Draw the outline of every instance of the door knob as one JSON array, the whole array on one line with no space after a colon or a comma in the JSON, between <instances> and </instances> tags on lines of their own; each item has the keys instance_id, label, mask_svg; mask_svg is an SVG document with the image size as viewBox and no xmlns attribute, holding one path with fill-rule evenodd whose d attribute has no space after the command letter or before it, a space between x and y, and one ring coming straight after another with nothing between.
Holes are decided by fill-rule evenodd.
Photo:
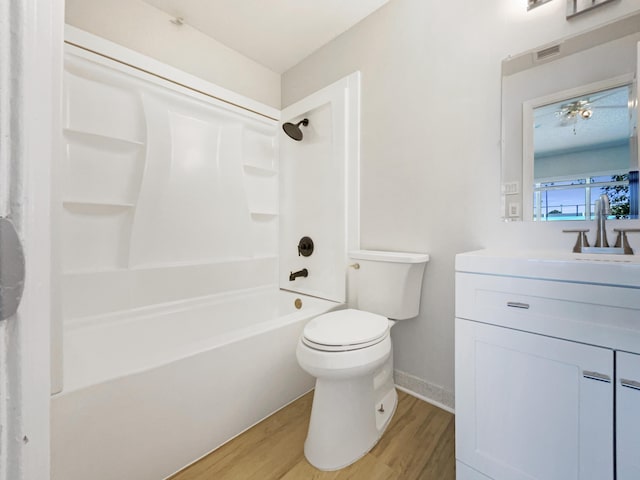
<instances>
[{"instance_id":1,"label":"door knob","mask_svg":"<svg viewBox=\"0 0 640 480\"><path fill-rule=\"evenodd\" d=\"M22 297L24 287L25 273L25 261L22 245L14 225L9 219L0 217L0 321L11 317L16 313Z\"/></svg>"}]
</instances>

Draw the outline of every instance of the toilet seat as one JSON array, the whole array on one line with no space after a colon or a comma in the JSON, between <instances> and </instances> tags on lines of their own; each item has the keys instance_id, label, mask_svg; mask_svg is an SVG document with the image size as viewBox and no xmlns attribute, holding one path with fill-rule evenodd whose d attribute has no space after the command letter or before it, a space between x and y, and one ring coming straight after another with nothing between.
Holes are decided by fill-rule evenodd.
<instances>
[{"instance_id":1,"label":"toilet seat","mask_svg":"<svg viewBox=\"0 0 640 480\"><path fill-rule=\"evenodd\" d=\"M306 325L302 337L302 342L307 346L316 350L328 352L341 352L362 349L378 344L389 336L389 320L381 315L353 309L346 309L323 314L313 319Z\"/></svg>"}]
</instances>

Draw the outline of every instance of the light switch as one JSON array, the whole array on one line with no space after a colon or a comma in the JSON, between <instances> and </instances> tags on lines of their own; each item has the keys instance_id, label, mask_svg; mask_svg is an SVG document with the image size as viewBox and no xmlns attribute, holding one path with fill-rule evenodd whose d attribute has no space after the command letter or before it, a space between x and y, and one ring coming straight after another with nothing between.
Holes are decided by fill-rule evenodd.
<instances>
[{"instance_id":1,"label":"light switch","mask_svg":"<svg viewBox=\"0 0 640 480\"><path fill-rule=\"evenodd\" d=\"M518 181L515 181L511 182L506 182L502 184L503 193L506 195L511 195L518 194L520 190L520 182Z\"/></svg>"}]
</instances>

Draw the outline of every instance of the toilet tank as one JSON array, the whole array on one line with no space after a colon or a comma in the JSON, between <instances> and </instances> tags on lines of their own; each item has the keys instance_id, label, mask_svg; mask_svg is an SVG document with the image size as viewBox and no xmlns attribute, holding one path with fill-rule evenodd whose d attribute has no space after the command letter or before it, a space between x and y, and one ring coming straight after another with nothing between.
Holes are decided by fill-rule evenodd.
<instances>
[{"instance_id":1,"label":"toilet tank","mask_svg":"<svg viewBox=\"0 0 640 480\"><path fill-rule=\"evenodd\" d=\"M412 318L418 315L420 303L422 282L425 266L429 259L428 254L377 251L360 250L348 252L353 264L360 266L354 271L355 283L355 307L360 310L376 313L395 320L400 320Z\"/></svg>"}]
</instances>

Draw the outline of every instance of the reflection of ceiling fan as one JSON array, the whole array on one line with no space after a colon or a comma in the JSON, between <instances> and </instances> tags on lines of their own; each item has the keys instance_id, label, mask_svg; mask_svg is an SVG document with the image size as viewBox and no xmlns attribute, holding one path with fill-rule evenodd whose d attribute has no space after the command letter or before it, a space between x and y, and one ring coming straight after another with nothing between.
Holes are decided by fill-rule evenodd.
<instances>
[{"instance_id":1,"label":"reflection of ceiling fan","mask_svg":"<svg viewBox=\"0 0 640 480\"><path fill-rule=\"evenodd\" d=\"M631 94L629 84L604 90L592 91L584 90L577 95L571 94L555 96L556 101L533 108L533 124L534 150L536 155L547 155L559 152L577 151L586 147L619 144L627 144L632 133L632 116L635 99Z\"/></svg>"},{"instance_id":2,"label":"reflection of ceiling fan","mask_svg":"<svg viewBox=\"0 0 640 480\"><path fill-rule=\"evenodd\" d=\"M579 116L580 117L586 120L591 118L593 114L593 111L590 103L588 99L584 99L561 105L560 110L555 112L556 116L561 118L564 123L575 122Z\"/></svg>"},{"instance_id":3,"label":"reflection of ceiling fan","mask_svg":"<svg viewBox=\"0 0 640 480\"><path fill-rule=\"evenodd\" d=\"M555 111L555 116L561 119L560 126L574 125L580 117L585 120L591 119L594 114L594 110L618 108L626 108L628 105L601 105L599 102L608 97L616 94L618 92L608 92L605 94L595 98L587 97L567 103L561 105L559 110Z\"/></svg>"}]
</instances>

